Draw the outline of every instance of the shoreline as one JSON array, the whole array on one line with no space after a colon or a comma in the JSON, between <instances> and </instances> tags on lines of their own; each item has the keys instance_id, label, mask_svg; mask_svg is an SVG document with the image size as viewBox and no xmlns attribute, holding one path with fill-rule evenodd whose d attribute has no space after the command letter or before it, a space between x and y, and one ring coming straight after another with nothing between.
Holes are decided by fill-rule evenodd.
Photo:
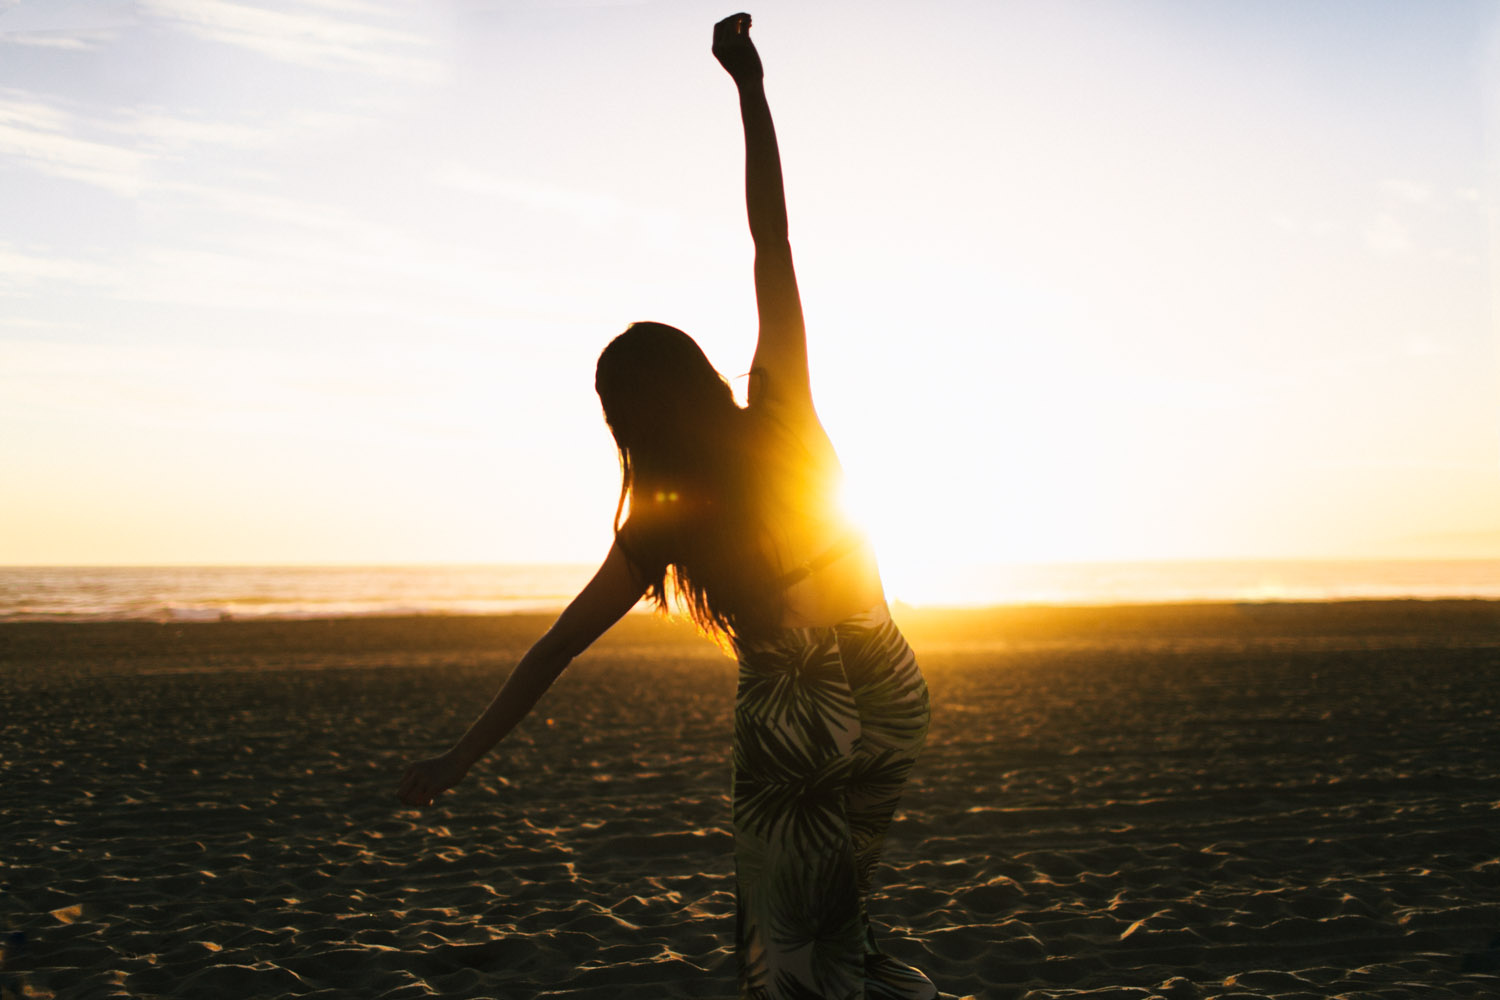
<instances>
[{"instance_id":1,"label":"shoreline","mask_svg":"<svg viewBox=\"0 0 1500 1000\"><path fill-rule=\"evenodd\" d=\"M388 565L0 567L0 622L100 622L115 621L192 622L424 616L498 616L559 613L594 572L589 564L539 564ZM1318 603L1500 599L1500 558L1463 560L1315 559L1230 559L956 565L951 571L909 569L910 580L895 566L885 579L891 605L935 611L981 611L994 608L1102 607L1150 605Z\"/></svg>"},{"instance_id":2,"label":"shoreline","mask_svg":"<svg viewBox=\"0 0 1500 1000\"><path fill-rule=\"evenodd\" d=\"M1196 602L1176 604L1061 605L1007 605L979 608L917 608L895 604L891 613L915 647L999 649L1036 644L1203 643L1231 644L1307 640L1357 640L1381 644L1481 647L1500 643L1500 599L1411 599L1296 602ZM272 655L522 652L556 620L552 613L520 613L492 615L431 614L329 618L252 618L209 621L0 621L0 665L73 659L230 654L257 658ZM594 649L709 646L685 620L631 612L595 643Z\"/></svg>"}]
</instances>

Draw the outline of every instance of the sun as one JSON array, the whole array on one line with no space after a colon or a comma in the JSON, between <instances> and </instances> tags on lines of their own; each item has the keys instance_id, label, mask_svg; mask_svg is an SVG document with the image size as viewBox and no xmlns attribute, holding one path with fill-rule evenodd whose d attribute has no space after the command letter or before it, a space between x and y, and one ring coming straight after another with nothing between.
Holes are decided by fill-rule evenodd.
<instances>
[{"instance_id":1,"label":"sun","mask_svg":"<svg viewBox=\"0 0 1500 1000\"><path fill-rule=\"evenodd\" d=\"M986 547L965 543L966 533L978 519L979 511L962 509L963 504L936 504L916 482L896 489L875 474L866 474L863 463L846 461L846 475L839 499L844 515L869 537L875 549L888 599L911 604L950 605L971 603L979 597L964 582L973 576L973 563L995 561Z\"/></svg>"}]
</instances>

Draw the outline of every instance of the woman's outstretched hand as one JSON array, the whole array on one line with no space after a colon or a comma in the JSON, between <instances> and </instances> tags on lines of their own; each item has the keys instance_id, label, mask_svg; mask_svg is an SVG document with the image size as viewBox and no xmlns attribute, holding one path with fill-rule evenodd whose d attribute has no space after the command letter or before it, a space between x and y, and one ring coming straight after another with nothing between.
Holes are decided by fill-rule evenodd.
<instances>
[{"instance_id":1,"label":"woman's outstretched hand","mask_svg":"<svg viewBox=\"0 0 1500 1000\"><path fill-rule=\"evenodd\" d=\"M718 22L714 28L712 53L737 84L762 80L763 68L757 51L749 36L751 17L748 13L737 13Z\"/></svg>"},{"instance_id":2,"label":"woman's outstretched hand","mask_svg":"<svg viewBox=\"0 0 1500 1000\"><path fill-rule=\"evenodd\" d=\"M410 806L430 806L445 791L460 782L467 772L467 768L462 766L448 754L415 763L408 767L398 787L398 796L401 802Z\"/></svg>"}]
</instances>

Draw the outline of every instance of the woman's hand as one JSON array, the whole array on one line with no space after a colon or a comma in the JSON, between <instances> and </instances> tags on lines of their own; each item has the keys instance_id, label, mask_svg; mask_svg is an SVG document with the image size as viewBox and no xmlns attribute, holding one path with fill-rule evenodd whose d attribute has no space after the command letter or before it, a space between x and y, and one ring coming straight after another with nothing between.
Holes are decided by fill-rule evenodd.
<instances>
[{"instance_id":1,"label":"woman's hand","mask_svg":"<svg viewBox=\"0 0 1500 1000\"><path fill-rule=\"evenodd\" d=\"M748 13L736 13L715 24L712 45L712 53L737 84L762 80L763 68L757 51L749 36L751 17Z\"/></svg>"},{"instance_id":2,"label":"woman's hand","mask_svg":"<svg viewBox=\"0 0 1500 1000\"><path fill-rule=\"evenodd\" d=\"M401 802L410 806L430 806L445 791L460 782L469 770L449 753L413 764L408 767L398 787L398 796Z\"/></svg>"}]
</instances>

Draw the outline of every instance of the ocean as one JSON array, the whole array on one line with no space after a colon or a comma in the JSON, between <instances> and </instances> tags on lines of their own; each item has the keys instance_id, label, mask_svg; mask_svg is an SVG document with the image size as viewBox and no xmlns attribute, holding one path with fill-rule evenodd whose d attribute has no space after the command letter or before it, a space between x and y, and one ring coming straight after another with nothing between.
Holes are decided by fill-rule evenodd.
<instances>
[{"instance_id":1,"label":"ocean","mask_svg":"<svg viewBox=\"0 0 1500 1000\"><path fill-rule=\"evenodd\" d=\"M499 614L559 611L590 577L592 565L449 565L403 566L0 567L0 621L138 620L181 621L262 618L320 618L424 614ZM925 587L887 576L891 601L917 605L976 606L1011 604L1083 605L1212 601L1313 601L1408 598L1500 598L1500 560L1242 560L1040 564L963 567L928 575Z\"/></svg>"}]
</instances>

